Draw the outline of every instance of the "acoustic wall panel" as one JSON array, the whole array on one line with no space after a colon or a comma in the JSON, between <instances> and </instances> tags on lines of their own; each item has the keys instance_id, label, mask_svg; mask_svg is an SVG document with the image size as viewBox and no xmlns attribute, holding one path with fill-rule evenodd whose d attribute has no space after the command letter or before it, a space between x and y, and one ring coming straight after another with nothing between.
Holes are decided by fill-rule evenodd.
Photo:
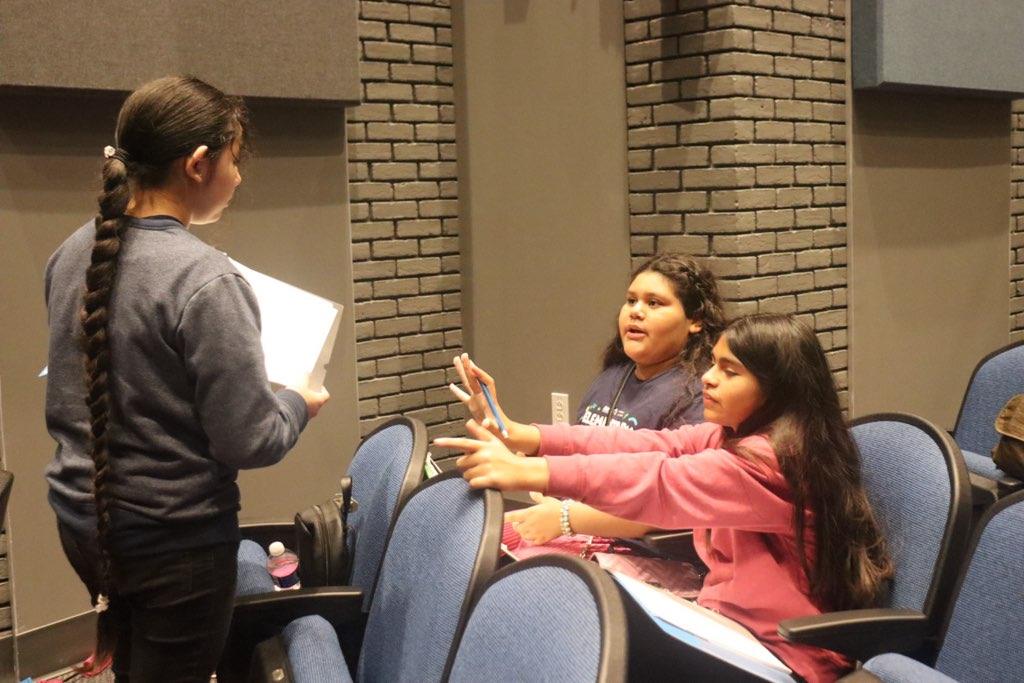
<instances>
[{"instance_id":1,"label":"acoustic wall panel","mask_svg":"<svg viewBox=\"0 0 1024 683\"><path fill-rule=\"evenodd\" d=\"M194 74L235 95L348 103L360 101L356 0L173 0L101 0L77 1L3 0L0 4L0 86L29 86L95 90L129 91L149 79L169 74Z\"/></svg>"},{"instance_id":2,"label":"acoustic wall panel","mask_svg":"<svg viewBox=\"0 0 1024 683\"><path fill-rule=\"evenodd\" d=\"M943 92L994 97L1017 97L1024 91L1024 2L1020 0L856 0L850 2L852 41L851 49L853 84L854 89L869 89Z\"/></svg>"}]
</instances>

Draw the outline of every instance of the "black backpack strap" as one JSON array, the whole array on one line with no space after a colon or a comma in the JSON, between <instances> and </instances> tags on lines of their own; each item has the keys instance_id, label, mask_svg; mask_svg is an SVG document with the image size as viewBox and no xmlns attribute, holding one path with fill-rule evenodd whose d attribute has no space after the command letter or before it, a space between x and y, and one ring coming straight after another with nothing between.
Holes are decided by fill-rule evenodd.
<instances>
[{"instance_id":1,"label":"black backpack strap","mask_svg":"<svg viewBox=\"0 0 1024 683\"><path fill-rule=\"evenodd\" d=\"M348 525L348 515L352 507L352 481L351 477L346 475L340 479L340 492L342 497L341 514L343 524L346 528Z\"/></svg>"}]
</instances>

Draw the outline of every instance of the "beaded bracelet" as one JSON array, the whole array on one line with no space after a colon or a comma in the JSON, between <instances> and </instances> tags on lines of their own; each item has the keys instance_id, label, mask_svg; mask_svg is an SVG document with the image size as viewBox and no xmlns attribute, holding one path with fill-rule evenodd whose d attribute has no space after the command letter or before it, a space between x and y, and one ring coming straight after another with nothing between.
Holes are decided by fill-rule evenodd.
<instances>
[{"instance_id":1,"label":"beaded bracelet","mask_svg":"<svg viewBox=\"0 0 1024 683\"><path fill-rule=\"evenodd\" d=\"M566 499L561 502L560 513L560 530L563 536L569 536L574 534L570 524L569 509L569 505L574 501L570 499Z\"/></svg>"}]
</instances>

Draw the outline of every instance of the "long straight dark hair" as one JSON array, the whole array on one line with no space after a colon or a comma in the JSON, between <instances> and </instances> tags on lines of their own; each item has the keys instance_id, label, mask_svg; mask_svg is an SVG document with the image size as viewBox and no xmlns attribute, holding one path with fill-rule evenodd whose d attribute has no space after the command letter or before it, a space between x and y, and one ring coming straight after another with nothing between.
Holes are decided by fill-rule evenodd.
<instances>
[{"instance_id":1,"label":"long straight dark hair","mask_svg":"<svg viewBox=\"0 0 1024 683\"><path fill-rule=\"evenodd\" d=\"M825 608L839 610L869 607L878 601L893 570L887 549L862 485L860 457L843 418L832 375L823 350L812 329L789 315L760 314L741 318L730 324L723 334L731 352L756 377L765 403L730 435L730 443L753 433L762 433L771 441L782 473L790 487L793 498L797 549L813 594ZM815 547L813 563L809 563L805 549L806 511L812 512ZM740 455L751 456L736 448Z\"/></svg>"},{"instance_id":2,"label":"long straight dark hair","mask_svg":"<svg viewBox=\"0 0 1024 683\"><path fill-rule=\"evenodd\" d=\"M101 564L100 595L109 600L109 609L100 612L97 624L97 642L94 661L100 663L112 654L116 643L114 625L109 611L122 608L110 582L111 562L108 537L112 499L106 489L111 460L118 456L110 450L110 428L113 421L110 375L116 367L111 356L109 307L114 291L125 231L129 221L126 215L133 190L160 186L167 178L172 162L189 155L199 146L208 145L208 157L214 159L240 136L243 147L247 146L248 115L242 102L193 77L166 77L145 84L131 94L120 109L115 135L116 151L107 157L102 167L103 192L98 196L99 212L95 220L95 236L80 315L87 387L86 400L90 415L89 452L95 468L93 483Z\"/></svg>"},{"instance_id":3,"label":"long straight dark hair","mask_svg":"<svg viewBox=\"0 0 1024 683\"><path fill-rule=\"evenodd\" d=\"M701 322L701 331L689 335L686 343L679 353L676 365L698 379L710 365L712 347L725 326L726 320L714 275L692 257L677 253L663 253L646 260L630 275L630 282L643 272L654 272L660 274L670 282L676 297L682 303L687 319ZM680 388L678 399L654 427L664 428L673 426L696 397L698 392L688 384ZM602 360L602 369L632 362L625 352L616 321L616 333L605 349Z\"/></svg>"}]
</instances>

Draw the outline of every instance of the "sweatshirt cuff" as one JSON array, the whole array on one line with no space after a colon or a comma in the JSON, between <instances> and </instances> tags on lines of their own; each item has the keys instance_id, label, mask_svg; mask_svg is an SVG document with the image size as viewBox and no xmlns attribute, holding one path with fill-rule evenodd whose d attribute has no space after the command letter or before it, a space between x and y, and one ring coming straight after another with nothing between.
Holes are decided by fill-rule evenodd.
<instances>
[{"instance_id":1,"label":"sweatshirt cuff","mask_svg":"<svg viewBox=\"0 0 1024 683\"><path fill-rule=\"evenodd\" d=\"M289 409L294 418L299 431L303 430L308 422L309 418L308 410L304 399L299 393L291 389L282 389L275 394L281 403Z\"/></svg>"},{"instance_id":2,"label":"sweatshirt cuff","mask_svg":"<svg viewBox=\"0 0 1024 683\"><path fill-rule=\"evenodd\" d=\"M549 477L546 495L560 497L568 497L581 500L585 497L586 489L586 479L585 456L571 456L545 457L548 468Z\"/></svg>"},{"instance_id":3,"label":"sweatshirt cuff","mask_svg":"<svg viewBox=\"0 0 1024 683\"><path fill-rule=\"evenodd\" d=\"M540 435L540 441L537 453L539 455L564 455L568 454L567 446L570 446L570 426L566 424L558 424L550 425L533 423L533 425L539 429Z\"/></svg>"}]
</instances>

